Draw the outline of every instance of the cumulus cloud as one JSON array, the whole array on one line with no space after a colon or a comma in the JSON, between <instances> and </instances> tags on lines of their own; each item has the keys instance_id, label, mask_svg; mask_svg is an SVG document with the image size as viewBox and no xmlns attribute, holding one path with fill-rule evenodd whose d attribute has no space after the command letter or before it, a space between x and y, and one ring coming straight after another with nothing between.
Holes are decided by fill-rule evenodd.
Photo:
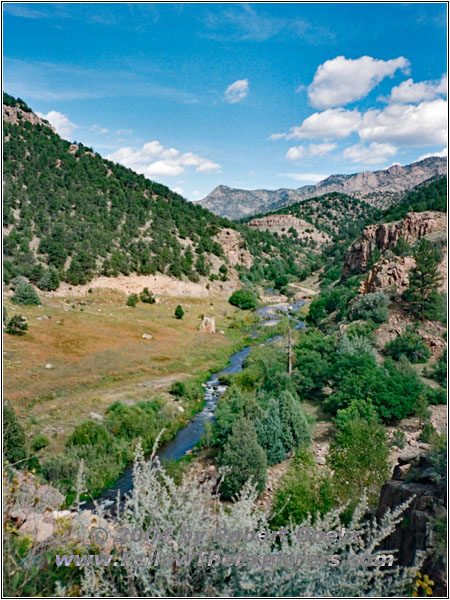
<instances>
[{"instance_id":1,"label":"cumulus cloud","mask_svg":"<svg viewBox=\"0 0 450 600\"><path fill-rule=\"evenodd\" d=\"M434 157L447 157L448 155L448 148L446 147L439 151L434 153L430 153L422 155L417 159L418 161L423 160L427 158Z\"/></svg>"},{"instance_id":2,"label":"cumulus cloud","mask_svg":"<svg viewBox=\"0 0 450 600\"><path fill-rule=\"evenodd\" d=\"M248 95L249 91L249 86L248 79L241 80L237 80L226 88L225 93L225 98L227 102L232 104L237 103L244 99Z\"/></svg>"},{"instance_id":3,"label":"cumulus cloud","mask_svg":"<svg viewBox=\"0 0 450 600\"><path fill-rule=\"evenodd\" d=\"M220 165L208 159L199 156L191 152L182 153L178 150L174 148L165 149L156 139L143 145L142 149L135 151L129 147L122 147L106 157L108 159L133 169L137 172L149 177L160 176L176 176L186 172L187 169L192 168L197 172L204 173L220 170Z\"/></svg>"},{"instance_id":4,"label":"cumulus cloud","mask_svg":"<svg viewBox=\"0 0 450 600\"><path fill-rule=\"evenodd\" d=\"M56 111L49 111L46 115L39 112L35 113L40 117L48 121L55 129L58 134L62 136L70 136L78 127L77 125L71 122L67 116L60 112Z\"/></svg>"},{"instance_id":5,"label":"cumulus cloud","mask_svg":"<svg viewBox=\"0 0 450 600\"><path fill-rule=\"evenodd\" d=\"M390 143L412 147L421 147L429 145L447 144L447 106L443 98L431 101L425 101L417 105L391 105L382 110L370 109L363 116L361 125L357 130L362 141L376 141L382 143Z\"/></svg>"},{"instance_id":6,"label":"cumulus cloud","mask_svg":"<svg viewBox=\"0 0 450 600\"><path fill-rule=\"evenodd\" d=\"M286 138L286 133L278 133L274 134L271 134L268 138L269 140L274 141L281 139Z\"/></svg>"},{"instance_id":7,"label":"cumulus cloud","mask_svg":"<svg viewBox=\"0 0 450 600\"><path fill-rule=\"evenodd\" d=\"M301 126L292 127L289 134L286 135L287 139L317 138L328 139L336 139L346 137L356 130L360 124L361 120L361 114L357 109L351 110L347 110L343 108L337 108L333 109L329 109L319 113L314 113L304 120Z\"/></svg>"},{"instance_id":8,"label":"cumulus cloud","mask_svg":"<svg viewBox=\"0 0 450 600\"><path fill-rule=\"evenodd\" d=\"M311 144L307 147L303 146L294 146L288 149L285 158L295 161L300 159L306 156L312 157L319 156L324 156L335 149L336 149L337 145L333 143L324 143L322 144Z\"/></svg>"},{"instance_id":9,"label":"cumulus cloud","mask_svg":"<svg viewBox=\"0 0 450 600\"><path fill-rule=\"evenodd\" d=\"M348 159L355 163L370 165L380 164L385 162L397 153L397 148L390 144L381 144L373 141L369 146L365 146L362 144L356 144L345 149L343 153L343 157Z\"/></svg>"},{"instance_id":10,"label":"cumulus cloud","mask_svg":"<svg viewBox=\"0 0 450 600\"><path fill-rule=\"evenodd\" d=\"M413 103L418 103L424 100L431 100L442 94L446 94L447 88L447 77L445 73L439 82L435 82L431 81L415 82L411 78L392 88L390 95L387 100L391 103L400 103L404 104Z\"/></svg>"},{"instance_id":11,"label":"cumulus cloud","mask_svg":"<svg viewBox=\"0 0 450 600\"><path fill-rule=\"evenodd\" d=\"M296 146L298 147L292 146L294 147L289 148L285 156L285 158L286 158L290 160L298 160L305 156L305 148L302 146Z\"/></svg>"},{"instance_id":12,"label":"cumulus cloud","mask_svg":"<svg viewBox=\"0 0 450 600\"><path fill-rule=\"evenodd\" d=\"M309 173L278 173L278 176L291 178L298 181L305 182L316 183L323 180L329 176L327 174Z\"/></svg>"},{"instance_id":13,"label":"cumulus cloud","mask_svg":"<svg viewBox=\"0 0 450 600\"><path fill-rule=\"evenodd\" d=\"M392 77L399 68L406 73L410 62L406 58L402 57L385 61L366 56L356 59L348 59L343 56L339 56L320 65L317 69L312 82L308 88L308 98L313 108L324 109L346 104L364 97L383 79L388 76Z\"/></svg>"}]
</instances>

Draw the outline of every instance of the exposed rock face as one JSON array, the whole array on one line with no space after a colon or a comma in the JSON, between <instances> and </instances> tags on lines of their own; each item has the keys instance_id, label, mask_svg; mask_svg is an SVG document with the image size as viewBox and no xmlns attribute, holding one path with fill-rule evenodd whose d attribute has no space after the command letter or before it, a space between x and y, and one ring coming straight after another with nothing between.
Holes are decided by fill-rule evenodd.
<instances>
[{"instance_id":1,"label":"exposed rock face","mask_svg":"<svg viewBox=\"0 0 450 600\"><path fill-rule=\"evenodd\" d=\"M291 227L297 232L300 238L309 238L314 240L320 244L327 243L331 238L325 233L319 230L313 225L304 220L289 214L281 214L277 215L272 215L260 218L256 218L251 220L247 225L262 231L268 230L268 232L289 235L288 231Z\"/></svg>"},{"instance_id":2,"label":"exposed rock face","mask_svg":"<svg viewBox=\"0 0 450 600\"><path fill-rule=\"evenodd\" d=\"M396 564L407 566L412 565L418 551L432 551L435 547L435 535L432 531L433 521L446 519L447 512L446 493L445 483L437 481L433 464L427 456L404 456L395 469L393 478L382 487L379 505L375 515L380 519L387 509L392 509L414 496L413 500L405 512L403 520L392 534L382 542L382 549L398 549ZM433 596L445 596L447 587L446 570L443 557L429 555L420 570L428 575L435 583Z\"/></svg>"},{"instance_id":3,"label":"exposed rock face","mask_svg":"<svg viewBox=\"0 0 450 600\"><path fill-rule=\"evenodd\" d=\"M342 277L345 278L352 274L362 273L366 270L369 258L372 252L377 248L381 251L392 250L401 236L407 243L411 243L433 232L446 230L446 215L438 212L427 211L419 213L408 213L403 220L390 223L385 223L378 225L371 225L365 228L360 236L350 247L346 255Z\"/></svg>"},{"instance_id":4,"label":"exposed rock face","mask_svg":"<svg viewBox=\"0 0 450 600\"><path fill-rule=\"evenodd\" d=\"M3 118L5 122L8 122L13 124L17 124L20 120L29 122L34 125L41 125L50 128L54 133L56 129L43 119L42 119L32 112L28 112L23 110L17 106L14 107L3 104Z\"/></svg>"},{"instance_id":5,"label":"exposed rock face","mask_svg":"<svg viewBox=\"0 0 450 600\"><path fill-rule=\"evenodd\" d=\"M388 289L395 289L399 293L403 292L408 287L409 279L409 271L415 264L414 258L410 257L400 257L395 260L391 260L383 257L369 272L366 279L361 284L360 292L364 294L375 292Z\"/></svg>"},{"instance_id":6,"label":"exposed rock face","mask_svg":"<svg viewBox=\"0 0 450 600\"><path fill-rule=\"evenodd\" d=\"M216 332L215 323L215 319L214 317L210 317L204 316L200 324L199 329L200 332L210 333L214 333Z\"/></svg>"},{"instance_id":7,"label":"exposed rock face","mask_svg":"<svg viewBox=\"0 0 450 600\"><path fill-rule=\"evenodd\" d=\"M200 202L203 207L218 215L236 220L248 216L271 211L311 198L334 192L348 194L364 200L381 208L388 206L407 191L429 179L447 173L447 158L431 157L406 166L394 165L388 169L374 172L366 172L349 175L333 175L314 185L305 186L297 189L284 188L277 190L247 190L232 188L222 185L218 186Z\"/></svg>"},{"instance_id":8,"label":"exposed rock face","mask_svg":"<svg viewBox=\"0 0 450 600\"><path fill-rule=\"evenodd\" d=\"M224 253L230 264L232 266L240 265L249 268L253 265L253 260L245 241L239 232L228 228L224 228L215 236L215 240L222 246Z\"/></svg>"}]
</instances>

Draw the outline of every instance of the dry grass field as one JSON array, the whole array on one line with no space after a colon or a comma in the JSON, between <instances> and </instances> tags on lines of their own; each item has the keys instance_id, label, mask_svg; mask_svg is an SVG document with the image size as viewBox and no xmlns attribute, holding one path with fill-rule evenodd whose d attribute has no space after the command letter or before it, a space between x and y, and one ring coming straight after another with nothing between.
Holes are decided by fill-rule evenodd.
<instances>
[{"instance_id":1,"label":"dry grass field","mask_svg":"<svg viewBox=\"0 0 450 600\"><path fill-rule=\"evenodd\" d=\"M165 393L174 381L207 376L211 371L224 366L233 350L242 339L242 333L236 325L244 314L230 305L223 297L204 299L160 297L158 303L152 305L139 302L135 308L126 306L126 295L118 291L98 289L82 298L56 297L41 294L43 306L16 306L7 298L5 302L8 318L15 314L21 314L28 319L28 331L23 337L4 335L4 397L12 404L29 437L42 432L52 440L46 454L61 450L67 437L77 424L89 417L91 411L102 414L111 403L117 400L130 403L162 395L171 401ZM218 334L199 333L199 318L202 314L215 316ZM176 304L181 304L186 314L182 320L174 319ZM153 339L143 339L142 334L150 334Z\"/></svg>"}]
</instances>

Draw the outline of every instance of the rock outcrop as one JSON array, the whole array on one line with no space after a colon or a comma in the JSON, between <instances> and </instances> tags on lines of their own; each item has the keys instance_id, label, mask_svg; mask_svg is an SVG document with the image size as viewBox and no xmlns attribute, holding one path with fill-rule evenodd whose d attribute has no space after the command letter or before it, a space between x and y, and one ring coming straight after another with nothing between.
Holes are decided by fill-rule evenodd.
<instances>
[{"instance_id":1,"label":"rock outcrop","mask_svg":"<svg viewBox=\"0 0 450 600\"><path fill-rule=\"evenodd\" d=\"M419 213L409 213L400 221L367 226L363 231L361 235L350 247L346 255L342 275L344 279L351 275L365 272L370 256L376 248L382 252L386 250L392 250L401 236L408 243L412 243L434 232L446 230L446 217L444 213L427 211Z\"/></svg>"},{"instance_id":2,"label":"rock outcrop","mask_svg":"<svg viewBox=\"0 0 450 600\"><path fill-rule=\"evenodd\" d=\"M34 113L30 111L23 111L20 107L16 106L10 106L3 104L3 120L12 124L16 124L20 121L27 121L34 125L39 125L47 127L55 133L55 128L47 121L41 118Z\"/></svg>"},{"instance_id":3,"label":"rock outcrop","mask_svg":"<svg viewBox=\"0 0 450 600\"><path fill-rule=\"evenodd\" d=\"M295 230L300 238L308 238L314 240L320 245L330 241L330 236L318 229L313 225L304 220L289 214L278 214L252 219L247 226L263 231L267 231L281 235L291 235L288 231L291 227Z\"/></svg>"},{"instance_id":4,"label":"rock outcrop","mask_svg":"<svg viewBox=\"0 0 450 600\"><path fill-rule=\"evenodd\" d=\"M204 316L200 324L199 329L200 332L208 333L212 334L216 332L215 323L215 319L214 317L210 317Z\"/></svg>"},{"instance_id":5,"label":"rock outcrop","mask_svg":"<svg viewBox=\"0 0 450 600\"><path fill-rule=\"evenodd\" d=\"M413 498L404 514L402 522L398 525L393 533L383 541L381 549L398 549L396 560L397 565L409 566L413 565L418 552L428 552L420 571L428 575L435 583L433 590L435 596L446 596L447 581L444 551L439 552L437 523L445 523L447 515L446 485L437 469L434 461L427 455L418 456L406 455L399 458L399 463L394 470L393 478L384 485L381 491L380 501L376 513L379 520L388 509L392 509Z\"/></svg>"},{"instance_id":6,"label":"rock outcrop","mask_svg":"<svg viewBox=\"0 0 450 600\"><path fill-rule=\"evenodd\" d=\"M253 260L244 239L240 233L230 228L223 228L214 238L222 247L225 255L230 265L233 266L239 265L249 268L253 265Z\"/></svg>"}]
</instances>

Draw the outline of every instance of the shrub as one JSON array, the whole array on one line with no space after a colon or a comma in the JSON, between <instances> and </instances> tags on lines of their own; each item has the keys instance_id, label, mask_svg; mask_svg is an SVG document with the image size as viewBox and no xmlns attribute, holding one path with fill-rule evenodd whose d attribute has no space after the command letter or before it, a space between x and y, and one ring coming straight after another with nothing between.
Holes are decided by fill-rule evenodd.
<instances>
[{"instance_id":1,"label":"shrub","mask_svg":"<svg viewBox=\"0 0 450 600\"><path fill-rule=\"evenodd\" d=\"M388 300L384 293L380 291L363 295L354 302L351 312L351 316L352 320L362 319L365 320L371 320L377 323L382 323L388 320L389 313L387 308Z\"/></svg>"},{"instance_id":2,"label":"shrub","mask_svg":"<svg viewBox=\"0 0 450 600\"><path fill-rule=\"evenodd\" d=\"M248 487L243 490L238 500L226 506L222 505L215 494L211 499L211 485L199 485L198 479L186 478L178 488L162 467L153 462L145 462L140 451L134 466L134 488L132 498L126 499L120 515L112 517L112 527L117 531L120 526L151 528L155 527L173 532L174 548L186 548L186 531L199 532L202 537L201 545L197 549L195 544L175 556L192 556L195 560L187 561L181 560L176 568L172 561L163 563L157 569L149 568L148 561L135 561L130 569L103 569L101 578L95 565L79 569L65 569L82 573L80 596L96 598L107 595L113 597L153 597L158 596L189 597L194 594L199 597L290 597L401 597L420 565L420 559L413 570L395 566L375 570L360 566L361 559L380 547L383 539L390 535L401 520L405 505L395 509L379 524L375 519L363 520L367 510L366 502L361 502L347 528L361 533L357 540L339 546L339 568L330 568L321 560L307 561L275 567L275 561L284 556L329 556L331 552L330 543L324 536L314 536L315 540L300 540L296 534L298 526L287 524L287 536L277 536L275 542L252 541L243 544L239 536L217 536L218 531L248 532L271 531L269 510L255 510L256 492ZM246 560L236 569L221 564L209 569L197 562L199 548L213 549L218 556L236 556L244 551L256 556L258 560ZM315 522L315 530L323 532L342 529L339 516L343 509L338 508ZM308 520L301 525L310 526ZM261 568L263 556L265 568Z\"/></svg>"},{"instance_id":3,"label":"shrub","mask_svg":"<svg viewBox=\"0 0 450 600\"><path fill-rule=\"evenodd\" d=\"M30 305L40 305L41 301L35 289L32 285L25 281L21 281L15 289L15 293L11 298L12 301L17 304Z\"/></svg>"},{"instance_id":4,"label":"shrub","mask_svg":"<svg viewBox=\"0 0 450 600\"><path fill-rule=\"evenodd\" d=\"M181 305L177 305L176 309L174 314L175 318L181 320L185 314Z\"/></svg>"},{"instance_id":5,"label":"shrub","mask_svg":"<svg viewBox=\"0 0 450 600\"><path fill-rule=\"evenodd\" d=\"M402 257L410 255L412 251L410 246L405 240L403 237L399 237L395 246L393 250L396 255Z\"/></svg>"},{"instance_id":6,"label":"shrub","mask_svg":"<svg viewBox=\"0 0 450 600\"><path fill-rule=\"evenodd\" d=\"M7 334L16 335L20 335L18 336L24 335L27 329L28 329L28 325L25 319L22 315L14 315L8 322L5 330Z\"/></svg>"},{"instance_id":7,"label":"shrub","mask_svg":"<svg viewBox=\"0 0 450 600\"><path fill-rule=\"evenodd\" d=\"M42 449L46 447L50 444L50 439L46 436L42 434L39 434L33 438L31 445L33 451L37 452Z\"/></svg>"},{"instance_id":8,"label":"shrub","mask_svg":"<svg viewBox=\"0 0 450 600\"><path fill-rule=\"evenodd\" d=\"M350 338L345 334L344 334L339 341L337 350L339 354L357 355L366 354L370 354L377 362L378 358L377 352L370 342L368 338L356 335Z\"/></svg>"},{"instance_id":9,"label":"shrub","mask_svg":"<svg viewBox=\"0 0 450 600\"><path fill-rule=\"evenodd\" d=\"M133 293L128 296L126 304L131 307L135 308L139 300L139 298L137 294Z\"/></svg>"},{"instance_id":10,"label":"shrub","mask_svg":"<svg viewBox=\"0 0 450 600\"><path fill-rule=\"evenodd\" d=\"M3 408L3 449L5 459L11 464L19 463L16 467L20 469L26 467L24 459L27 457L26 438L23 428L19 422L13 409L9 404L5 404Z\"/></svg>"},{"instance_id":11,"label":"shrub","mask_svg":"<svg viewBox=\"0 0 450 600\"><path fill-rule=\"evenodd\" d=\"M139 296L141 301L144 303L154 304L156 300L152 292L146 287L145 287Z\"/></svg>"},{"instance_id":12,"label":"shrub","mask_svg":"<svg viewBox=\"0 0 450 600\"><path fill-rule=\"evenodd\" d=\"M260 494L263 490L266 482L266 474L267 462L265 453L259 444L255 430L250 420L246 418L241 418L234 423L231 434L225 444L223 453L221 457L220 465L230 467L220 488L221 494L225 499L229 499L238 494L246 483L250 480Z\"/></svg>"},{"instance_id":13,"label":"shrub","mask_svg":"<svg viewBox=\"0 0 450 600\"><path fill-rule=\"evenodd\" d=\"M101 447L106 452L107 452L112 440L110 435L106 428L101 424L91 421L86 421L77 426L74 431L68 439L66 443L66 447L79 446L96 446L97 448Z\"/></svg>"},{"instance_id":14,"label":"shrub","mask_svg":"<svg viewBox=\"0 0 450 600\"><path fill-rule=\"evenodd\" d=\"M184 383L179 381L173 382L170 388L170 394L177 397L181 397L186 395L186 387Z\"/></svg>"},{"instance_id":15,"label":"shrub","mask_svg":"<svg viewBox=\"0 0 450 600\"><path fill-rule=\"evenodd\" d=\"M249 290L237 290L229 297L229 303L242 309L243 310L253 310L256 308L257 302L256 296Z\"/></svg>"},{"instance_id":16,"label":"shrub","mask_svg":"<svg viewBox=\"0 0 450 600\"><path fill-rule=\"evenodd\" d=\"M331 483L331 476L327 470L322 475L318 470L313 453L309 449L298 452L290 464L287 472L281 481L275 495L273 510L275 517L272 522L272 527L281 527L293 523L301 523L311 515L313 523L320 516L322 517L336 505L336 498Z\"/></svg>"},{"instance_id":17,"label":"shrub","mask_svg":"<svg viewBox=\"0 0 450 600\"><path fill-rule=\"evenodd\" d=\"M422 363L427 361L431 357L431 352L427 345L423 341L422 337L411 328L407 328L404 333L386 344L384 348L384 353L397 361L401 356L405 356L412 363Z\"/></svg>"},{"instance_id":18,"label":"shrub","mask_svg":"<svg viewBox=\"0 0 450 600\"><path fill-rule=\"evenodd\" d=\"M432 365L429 371L425 374L430 377L445 387L447 384L447 349L444 349L442 355L437 362Z\"/></svg>"},{"instance_id":19,"label":"shrub","mask_svg":"<svg viewBox=\"0 0 450 600\"><path fill-rule=\"evenodd\" d=\"M383 426L374 422L368 422L362 419L349 420L337 433L335 440L331 445L329 457L331 469L334 471L333 482L337 494L341 502L349 502L354 505L356 499L365 491L372 503L378 500L379 491L389 474L388 456L389 452L385 430Z\"/></svg>"}]
</instances>

